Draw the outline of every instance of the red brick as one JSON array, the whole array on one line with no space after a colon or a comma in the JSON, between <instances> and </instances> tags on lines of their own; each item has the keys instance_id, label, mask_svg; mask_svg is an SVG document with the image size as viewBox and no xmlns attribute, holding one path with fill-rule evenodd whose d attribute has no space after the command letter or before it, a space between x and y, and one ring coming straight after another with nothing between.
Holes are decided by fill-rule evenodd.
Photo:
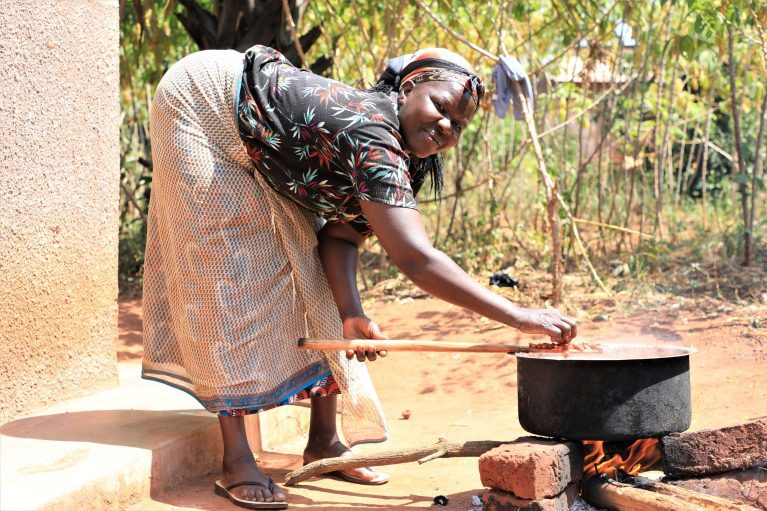
<instances>
[{"instance_id":1,"label":"red brick","mask_svg":"<svg viewBox=\"0 0 767 511\"><path fill-rule=\"evenodd\" d=\"M692 476L701 476L767 465L767 417L755 421L719 429L673 434L661 438L660 443L666 475L672 478L680 478Z\"/></svg>"},{"instance_id":2,"label":"red brick","mask_svg":"<svg viewBox=\"0 0 767 511\"><path fill-rule=\"evenodd\" d=\"M483 496L483 511L568 511L578 496L578 483L570 483L562 493L551 498L545 498L532 500L519 498L513 494L499 490L487 490Z\"/></svg>"},{"instance_id":3,"label":"red brick","mask_svg":"<svg viewBox=\"0 0 767 511\"><path fill-rule=\"evenodd\" d=\"M522 499L534 500L559 495L571 481L579 479L583 470L583 452L580 444L573 442L561 442L533 437L522 437L508 444L505 444L483 454L479 459L480 478L484 486L509 492Z\"/></svg>"}]
</instances>

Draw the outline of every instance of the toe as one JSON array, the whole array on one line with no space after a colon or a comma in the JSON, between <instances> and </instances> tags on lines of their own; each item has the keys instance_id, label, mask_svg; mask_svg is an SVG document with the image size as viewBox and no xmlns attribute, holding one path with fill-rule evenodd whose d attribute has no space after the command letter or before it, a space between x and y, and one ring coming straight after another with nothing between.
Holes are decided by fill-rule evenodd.
<instances>
[{"instance_id":1,"label":"toe","mask_svg":"<svg viewBox=\"0 0 767 511\"><path fill-rule=\"evenodd\" d=\"M240 499L255 502L273 502L272 494L269 491L257 486L243 486L235 489L233 493Z\"/></svg>"},{"instance_id":2,"label":"toe","mask_svg":"<svg viewBox=\"0 0 767 511\"><path fill-rule=\"evenodd\" d=\"M274 500L272 493L267 490L260 490L259 499L259 501L268 502L273 502Z\"/></svg>"}]
</instances>

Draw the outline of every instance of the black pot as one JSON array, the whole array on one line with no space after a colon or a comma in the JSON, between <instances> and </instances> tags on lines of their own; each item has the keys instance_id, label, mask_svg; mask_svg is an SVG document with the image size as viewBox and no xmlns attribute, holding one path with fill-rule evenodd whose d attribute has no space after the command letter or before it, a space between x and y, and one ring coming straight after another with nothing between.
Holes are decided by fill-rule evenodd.
<instances>
[{"instance_id":1,"label":"black pot","mask_svg":"<svg viewBox=\"0 0 767 511\"><path fill-rule=\"evenodd\" d=\"M690 348L631 344L603 344L603 353L529 353L517 355L519 424L528 432L543 436L579 440L622 441L658 437L689 428L691 420L691 393L689 371L689 355L696 351Z\"/></svg>"}]
</instances>

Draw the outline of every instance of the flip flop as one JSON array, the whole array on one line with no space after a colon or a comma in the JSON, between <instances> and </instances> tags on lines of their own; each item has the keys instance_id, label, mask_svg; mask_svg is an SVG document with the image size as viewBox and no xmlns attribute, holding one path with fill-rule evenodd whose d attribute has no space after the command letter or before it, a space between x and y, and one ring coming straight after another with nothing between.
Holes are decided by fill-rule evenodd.
<instances>
[{"instance_id":1,"label":"flip flop","mask_svg":"<svg viewBox=\"0 0 767 511\"><path fill-rule=\"evenodd\" d=\"M241 499L231 493L231 490L237 487L248 485L259 486L266 489L274 495L274 482L270 477L267 485L259 482L249 481L242 481L234 483L224 487L220 480L215 482L214 490L215 494L228 499L236 505L244 508L253 509L285 509L289 506L287 502L275 502L253 501Z\"/></svg>"},{"instance_id":2,"label":"flip flop","mask_svg":"<svg viewBox=\"0 0 767 511\"><path fill-rule=\"evenodd\" d=\"M365 485L381 485L386 484L389 480L388 475L374 471L372 471L378 473L375 479L368 480L348 474L342 471L333 471L335 472L330 472L324 475L336 477L348 482Z\"/></svg>"}]
</instances>

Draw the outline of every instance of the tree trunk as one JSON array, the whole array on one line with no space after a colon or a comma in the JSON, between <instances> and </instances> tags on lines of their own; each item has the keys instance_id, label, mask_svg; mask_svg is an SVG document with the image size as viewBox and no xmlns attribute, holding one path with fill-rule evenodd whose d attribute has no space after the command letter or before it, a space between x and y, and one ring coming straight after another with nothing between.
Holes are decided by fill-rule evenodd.
<instances>
[{"instance_id":1,"label":"tree trunk","mask_svg":"<svg viewBox=\"0 0 767 511\"><path fill-rule=\"evenodd\" d=\"M659 239L663 239L664 233L662 209L663 199L663 177L666 145L665 144L667 131L664 132L660 146L657 139L657 128L658 124L661 120L661 108L665 75L665 67L667 52L670 43L667 42L662 51L660 63L660 72L657 86L657 90L655 114L655 121L652 132L652 139L654 154L654 171L653 188L655 203L655 231ZM671 6L665 20L664 37L664 41L669 41L669 37L671 25ZM673 82L671 85L671 93L673 99ZM665 131L668 130L668 121L665 126ZM644 230L640 222L640 231ZM676 77L672 76L672 80Z\"/></svg>"},{"instance_id":2,"label":"tree trunk","mask_svg":"<svg viewBox=\"0 0 767 511\"><path fill-rule=\"evenodd\" d=\"M701 191L702 213L702 223L704 231L707 230L707 202L708 198L707 193L707 175L708 155L711 120L713 114L715 102L713 93L714 89L712 84L709 90L708 99L706 103L707 113L704 138L703 141L703 150L702 161L700 170L701 174Z\"/></svg>"},{"instance_id":3,"label":"tree trunk","mask_svg":"<svg viewBox=\"0 0 767 511\"><path fill-rule=\"evenodd\" d=\"M296 66L302 66L301 53L305 53L317 40L322 32L321 27L315 26L298 38L298 45L303 51L299 52L281 2L277 0L215 0L213 13L201 6L197 0L178 0L185 11L176 15L200 49L233 49L243 51L256 44L260 44L271 47L279 51ZM288 0L292 21L299 30L303 14L308 6L310 0ZM313 73L321 74L332 66L332 59L321 56L308 67Z\"/></svg>"},{"instance_id":4,"label":"tree trunk","mask_svg":"<svg viewBox=\"0 0 767 511\"><path fill-rule=\"evenodd\" d=\"M732 26L728 24L728 51L729 63L728 61L729 72L731 107L733 119L734 145L734 156L733 160L736 170L736 176L741 176L738 188L741 197L741 201L744 229L743 244L744 242L744 253L743 266L750 266L752 261L751 249L752 239L752 234L748 227L750 217L748 195L748 185L744 178L747 174L747 172L742 152L742 140L740 130L740 123L736 89L734 51L734 32Z\"/></svg>"},{"instance_id":5,"label":"tree trunk","mask_svg":"<svg viewBox=\"0 0 767 511\"><path fill-rule=\"evenodd\" d=\"M755 147L754 167L751 179L751 192L752 190L750 209L750 215L747 227L748 232L753 232L755 213L756 202L755 200L758 189L758 176L762 174L763 167L762 150L762 142L765 129L765 124L767 113L767 94L765 94L761 106L759 127Z\"/></svg>"}]
</instances>

